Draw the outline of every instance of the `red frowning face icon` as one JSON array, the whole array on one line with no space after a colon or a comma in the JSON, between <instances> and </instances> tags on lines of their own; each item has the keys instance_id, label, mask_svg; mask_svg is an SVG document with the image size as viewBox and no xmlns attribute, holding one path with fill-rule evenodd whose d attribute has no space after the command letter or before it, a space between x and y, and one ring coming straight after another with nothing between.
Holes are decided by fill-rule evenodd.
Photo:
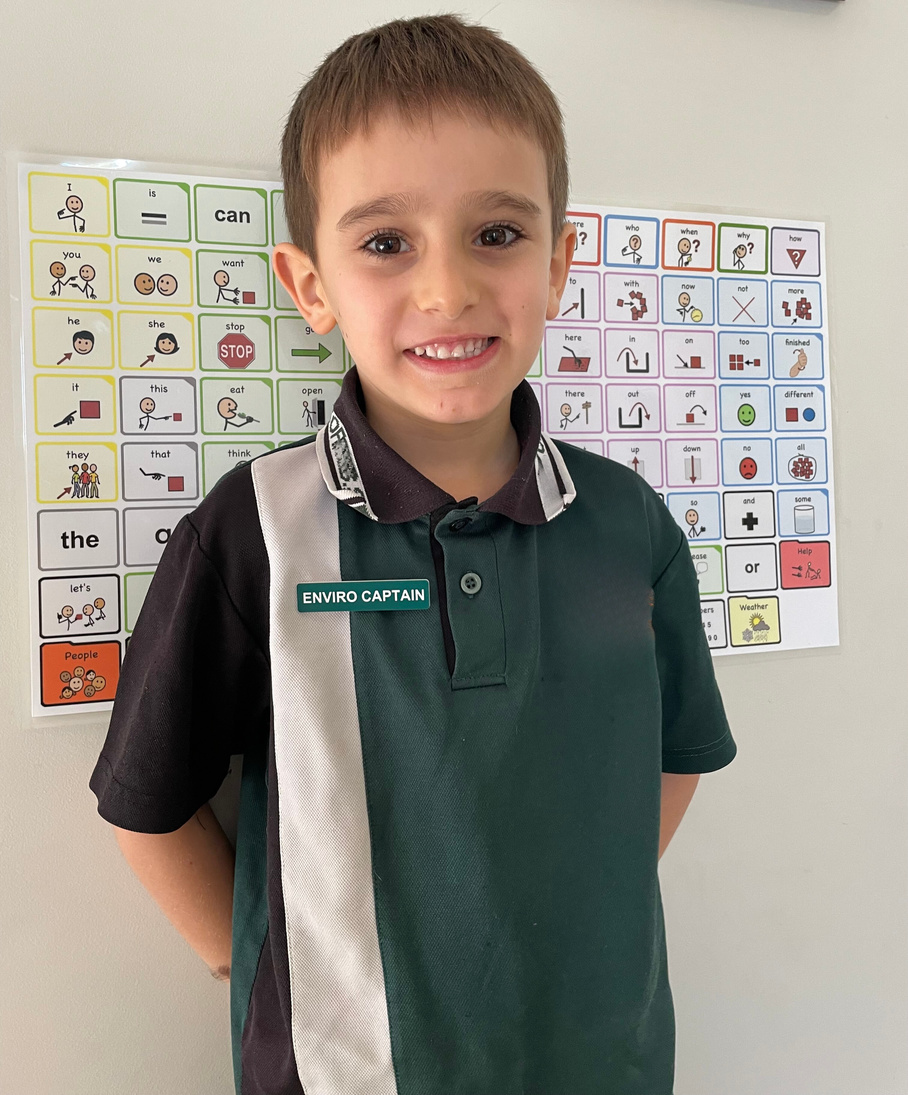
<instances>
[{"instance_id":1,"label":"red frowning face icon","mask_svg":"<svg viewBox=\"0 0 908 1095\"><path fill-rule=\"evenodd\" d=\"M757 462L752 458L746 457L741 460L739 467L739 471L742 478L746 480L750 480L754 478L757 473Z\"/></svg>"}]
</instances>

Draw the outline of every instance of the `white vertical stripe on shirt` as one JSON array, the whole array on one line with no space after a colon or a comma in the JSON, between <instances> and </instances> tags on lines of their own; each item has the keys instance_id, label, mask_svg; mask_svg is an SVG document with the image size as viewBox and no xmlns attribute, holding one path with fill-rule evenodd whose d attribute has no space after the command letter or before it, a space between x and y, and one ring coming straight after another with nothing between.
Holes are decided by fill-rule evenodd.
<instances>
[{"instance_id":1,"label":"white vertical stripe on shirt","mask_svg":"<svg viewBox=\"0 0 908 1095\"><path fill-rule=\"evenodd\" d=\"M251 468L270 569L270 639L282 889L286 916L293 1046L301 1085L307 1095L398 1095L392 1060L385 984L376 923L368 817L348 612L298 612L296 596L297 583L341 581L337 505L325 484L317 462L316 443L274 452L253 462Z\"/></svg>"}]
</instances>

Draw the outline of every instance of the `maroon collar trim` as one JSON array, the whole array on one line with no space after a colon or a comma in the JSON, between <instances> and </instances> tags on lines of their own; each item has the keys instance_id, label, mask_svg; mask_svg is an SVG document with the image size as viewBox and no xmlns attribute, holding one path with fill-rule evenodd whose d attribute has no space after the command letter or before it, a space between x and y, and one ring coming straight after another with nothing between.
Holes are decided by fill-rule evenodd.
<instances>
[{"instance_id":1,"label":"maroon collar trim","mask_svg":"<svg viewBox=\"0 0 908 1095\"><path fill-rule=\"evenodd\" d=\"M414 520L456 500L414 468L380 438L366 419L362 390L355 366L346 375L329 423L319 431L316 441L319 463L327 487L334 496L376 522L394 524ZM577 494L558 448L541 430L539 406L529 383L522 381L512 396L511 417L518 438L521 454L519 464L510 480L494 495L476 507L480 510L500 513L523 525L544 524L565 510Z\"/></svg>"}]
</instances>

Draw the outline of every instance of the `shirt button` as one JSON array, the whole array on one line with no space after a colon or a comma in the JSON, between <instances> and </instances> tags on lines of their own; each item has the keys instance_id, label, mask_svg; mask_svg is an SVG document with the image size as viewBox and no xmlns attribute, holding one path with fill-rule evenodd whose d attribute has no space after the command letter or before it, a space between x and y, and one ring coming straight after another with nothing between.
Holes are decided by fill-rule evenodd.
<instances>
[{"instance_id":1,"label":"shirt button","mask_svg":"<svg viewBox=\"0 0 908 1095\"><path fill-rule=\"evenodd\" d=\"M470 524L470 519L458 519L451 523L450 527L451 531L456 532L462 531L464 529Z\"/></svg>"},{"instance_id":2,"label":"shirt button","mask_svg":"<svg viewBox=\"0 0 908 1095\"><path fill-rule=\"evenodd\" d=\"M469 595L473 595L479 592L482 585L482 581L479 575L474 572L468 572L462 576L460 584L463 592Z\"/></svg>"}]
</instances>

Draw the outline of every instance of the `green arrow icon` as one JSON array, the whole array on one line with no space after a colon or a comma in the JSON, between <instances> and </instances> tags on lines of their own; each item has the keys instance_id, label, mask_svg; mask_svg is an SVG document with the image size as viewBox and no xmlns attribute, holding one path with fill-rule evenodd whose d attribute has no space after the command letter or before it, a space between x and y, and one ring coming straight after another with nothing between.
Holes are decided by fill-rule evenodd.
<instances>
[{"instance_id":1,"label":"green arrow icon","mask_svg":"<svg viewBox=\"0 0 908 1095\"><path fill-rule=\"evenodd\" d=\"M291 348L291 356L296 357L317 356L321 364L327 357L331 355L331 351L324 346L323 344L319 343L318 349L302 348Z\"/></svg>"}]
</instances>

